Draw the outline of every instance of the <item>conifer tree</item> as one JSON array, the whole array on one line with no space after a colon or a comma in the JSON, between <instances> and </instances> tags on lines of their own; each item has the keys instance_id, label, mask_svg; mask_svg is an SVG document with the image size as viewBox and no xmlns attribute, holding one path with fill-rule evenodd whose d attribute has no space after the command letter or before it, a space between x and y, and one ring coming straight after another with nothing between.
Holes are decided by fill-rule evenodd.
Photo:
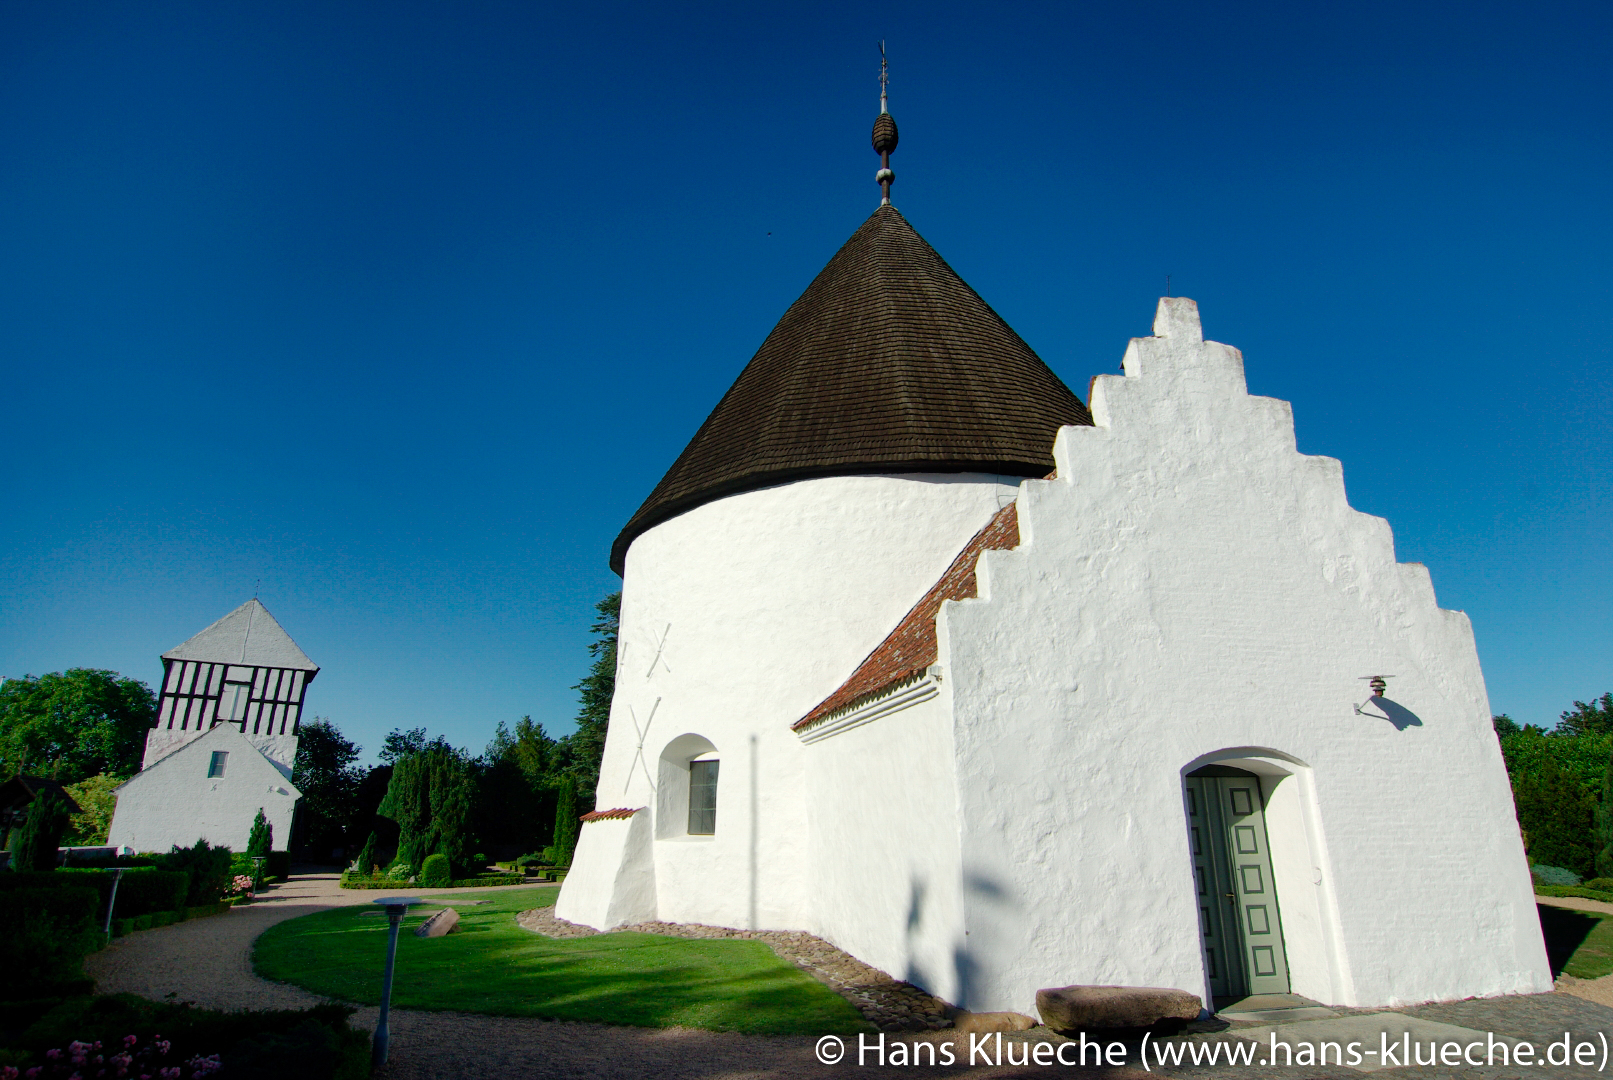
<instances>
[{"instance_id":1,"label":"conifer tree","mask_svg":"<svg viewBox=\"0 0 1613 1080\"><path fill-rule=\"evenodd\" d=\"M579 827L577 808L577 781L572 775L567 774L560 780L554 838L555 860L557 866L566 867L570 865Z\"/></svg>"},{"instance_id":2,"label":"conifer tree","mask_svg":"<svg viewBox=\"0 0 1613 1080\"><path fill-rule=\"evenodd\" d=\"M1613 877L1613 761L1610 762L1603 776L1599 803L1595 813L1595 875L1602 878Z\"/></svg>"},{"instance_id":3,"label":"conifer tree","mask_svg":"<svg viewBox=\"0 0 1613 1080\"><path fill-rule=\"evenodd\" d=\"M27 816L22 825L14 831L11 840L11 866L17 870L51 871L55 869L61 838L69 823L71 814L68 803L53 789L48 788L41 791L28 807Z\"/></svg>"},{"instance_id":4,"label":"conifer tree","mask_svg":"<svg viewBox=\"0 0 1613 1080\"><path fill-rule=\"evenodd\" d=\"M272 847L272 825L267 819L264 809L260 807L252 825L245 852L248 857L267 857Z\"/></svg>"},{"instance_id":5,"label":"conifer tree","mask_svg":"<svg viewBox=\"0 0 1613 1080\"><path fill-rule=\"evenodd\" d=\"M354 867L358 873L370 873L377 864L378 856L377 849L379 845L377 833L372 830L357 856Z\"/></svg>"}]
</instances>

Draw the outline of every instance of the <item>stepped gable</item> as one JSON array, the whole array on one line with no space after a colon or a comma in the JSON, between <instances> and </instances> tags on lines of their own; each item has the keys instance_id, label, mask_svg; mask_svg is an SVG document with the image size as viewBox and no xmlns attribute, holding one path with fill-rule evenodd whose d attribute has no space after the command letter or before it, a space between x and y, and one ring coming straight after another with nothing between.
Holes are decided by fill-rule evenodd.
<instances>
[{"instance_id":1,"label":"stepped gable","mask_svg":"<svg viewBox=\"0 0 1613 1080\"><path fill-rule=\"evenodd\" d=\"M610 566L622 574L627 550L636 536L667 519L715 498L791 480L822 476L912 472L981 472L1031 477L1045 475L1053 466L1052 445L1059 426L1092 424L1086 406L921 237L893 206L881 206L847 241L785 315L615 541Z\"/></svg>"},{"instance_id":2,"label":"stepped gable","mask_svg":"<svg viewBox=\"0 0 1613 1080\"><path fill-rule=\"evenodd\" d=\"M1020 543L1016 501L1002 508L965 546L938 581L837 690L791 727L798 732L924 673L938 658L936 621L942 601L970 599L977 597L977 565L983 551L1013 549Z\"/></svg>"},{"instance_id":3,"label":"stepped gable","mask_svg":"<svg viewBox=\"0 0 1613 1080\"><path fill-rule=\"evenodd\" d=\"M253 598L173 649L162 654L162 659L236 664L260 667L318 672L319 667L308 658L261 603Z\"/></svg>"}]
</instances>

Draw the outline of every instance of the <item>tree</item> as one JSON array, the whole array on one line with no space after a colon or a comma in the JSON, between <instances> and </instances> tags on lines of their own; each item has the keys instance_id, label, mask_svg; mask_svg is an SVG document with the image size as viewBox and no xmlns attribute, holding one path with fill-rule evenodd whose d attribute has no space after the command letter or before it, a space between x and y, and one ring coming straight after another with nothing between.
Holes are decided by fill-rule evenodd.
<instances>
[{"instance_id":1,"label":"tree","mask_svg":"<svg viewBox=\"0 0 1613 1080\"><path fill-rule=\"evenodd\" d=\"M313 848L323 856L335 847L344 845L358 809L358 795L365 773L354 764L362 749L344 736L328 718L316 717L301 725L293 770L293 784L303 793L297 809L299 842Z\"/></svg>"},{"instance_id":2,"label":"tree","mask_svg":"<svg viewBox=\"0 0 1613 1080\"><path fill-rule=\"evenodd\" d=\"M1572 775L1562 768L1553 757L1543 758L1539 768L1519 778L1514 787L1519 824L1526 838L1526 848L1531 862L1567 868L1584 877L1592 875L1596 851L1592 847L1596 801Z\"/></svg>"},{"instance_id":3,"label":"tree","mask_svg":"<svg viewBox=\"0 0 1613 1080\"><path fill-rule=\"evenodd\" d=\"M469 828L474 786L469 768L459 751L434 745L428 749L400 759L394 764L388 789L376 813L395 821L399 827L398 858L418 872L428 854L445 854L457 868L466 865L471 843Z\"/></svg>"},{"instance_id":4,"label":"tree","mask_svg":"<svg viewBox=\"0 0 1613 1080\"><path fill-rule=\"evenodd\" d=\"M477 835L492 849L502 849L507 856L532 852L550 841L553 831L557 780L552 772L560 760L559 744L528 716L517 722L514 733L500 720L494 736L476 765L477 790L474 817Z\"/></svg>"},{"instance_id":5,"label":"tree","mask_svg":"<svg viewBox=\"0 0 1613 1080\"><path fill-rule=\"evenodd\" d=\"M27 816L20 828L14 830L11 841L11 865L14 869L47 871L56 869L58 851L61 839L69 824L71 807L54 788L45 788L39 793L28 806Z\"/></svg>"},{"instance_id":6,"label":"tree","mask_svg":"<svg viewBox=\"0 0 1613 1080\"><path fill-rule=\"evenodd\" d=\"M1514 735L1523 730L1508 714L1492 715L1492 724L1498 739L1504 739L1510 735Z\"/></svg>"},{"instance_id":7,"label":"tree","mask_svg":"<svg viewBox=\"0 0 1613 1080\"><path fill-rule=\"evenodd\" d=\"M592 809L599 778L599 771L609 722L616 670L621 593L616 591L595 605L599 616L590 629L595 639L588 644L589 655L593 658L588 674L572 688L579 692L579 710L576 717L576 731L565 738L569 772L573 775L584 802Z\"/></svg>"},{"instance_id":8,"label":"tree","mask_svg":"<svg viewBox=\"0 0 1613 1080\"><path fill-rule=\"evenodd\" d=\"M1595 856L1594 865L1596 877L1613 877L1613 762L1604 773L1600 801L1595 810Z\"/></svg>"},{"instance_id":9,"label":"tree","mask_svg":"<svg viewBox=\"0 0 1613 1080\"><path fill-rule=\"evenodd\" d=\"M1577 700L1573 704L1573 709L1562 712L1555 733L1565 735L1607 735L1613 732L1613 691L1588 704Z\"/></svg>"},{"instance_id":10,"label":"tree","mask_svg":"<svg viewBox=\"0 0 1613 1080\"><path fill-rule=\"evenodd\" d=\"M567 773L560 781L554 838L555 860L557 866L570 866L579 828L577 808L577 787L575 777Z\"/></svg>"},{"instance_id":11,"label":"tree","mask_svg":"<svg viewBox=\"0 0 1613 1080\"><path fill-rule=\"evenodd\" d=\"M107 670L77 668L41 676L6 679L0 687L0 773L11 775L25 770L70 783L103 773L125 778L139 770L147 731L156 723L156 699L148 685Z\"/></svg>"},{"instance_id":12,"label":"tree","mask_svg":"<svg viewBox=\"0 0 1613 1080\"><path fill-rule=\"evenodd\" d=\"M260 808L251 827L245 853L249 858L266 857L272 848L273 836L272 826L267 819L264 809Z\"/></svg>"},{"instance_id":13,"label":"tree","mask_svg":"<svg viewBox=\"0 0 1613 1080\"><path fill-rule=\"evenodd\" d=\"M118 777L108 774L100 774L64 787L70 796L81 808L81 813L72 815L68 833L63 842L69 845L88 846L106 844L116 804L115 788L122 782Z\"/></svg>"},{"instance_id":14,"label":"tree","mask_svg":"<svg viewBox=\"0 0 1613 1080\"><path fill-rule=\"evenodd\" d=\"M384 738L382 748L377 756L383 765L394 765L403 758L422 752L426 749L426 729L421 727L406 731L395 729Z\"/></svg>"}]
</instances>

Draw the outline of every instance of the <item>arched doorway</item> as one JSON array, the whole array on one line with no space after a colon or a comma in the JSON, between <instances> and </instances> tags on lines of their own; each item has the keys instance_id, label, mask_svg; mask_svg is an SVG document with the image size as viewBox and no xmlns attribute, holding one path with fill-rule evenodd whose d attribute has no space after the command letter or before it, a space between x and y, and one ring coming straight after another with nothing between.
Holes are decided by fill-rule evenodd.
<instances>
[{"instance_id":1,"label":"arched doorway","mask_svg":"<svg viewBox=\"0 0 1613 1080\"><path fill-rule=\"evenodd\" d=\"M1204 959L1212 994L1218 999L1246 997L1255 994L1288 994L1291 987L1259 776L1225 765L1208 765L1185 776L1186 800Z\"/></svg>"}]
</instances>

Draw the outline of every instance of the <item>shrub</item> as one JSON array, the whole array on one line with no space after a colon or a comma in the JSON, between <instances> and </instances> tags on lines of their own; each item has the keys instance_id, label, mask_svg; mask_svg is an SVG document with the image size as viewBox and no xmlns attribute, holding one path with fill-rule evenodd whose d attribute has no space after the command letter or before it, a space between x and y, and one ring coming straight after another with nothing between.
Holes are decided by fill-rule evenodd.
<instances>
[{"instance_id":1,"label":"shrub","mask_svg":"<svg viewBox=\"0 0 1613 1080\"><path fill-rule=\"evenodd\" d=\"M10 888L0 891L0 925L6 928L0 935L0 996L11 999L49 995L52 985L82 978L81 960L103 943L96 922L100 901L92 888L55 887L51 888Z\"/></svg>"},{"instance_id":2,"label":"shrub","mask_svg":"<svg viewBox=\"0 0 1613 1080\"><path fill-rule=\"evenodd\" d=\"M450 861L446 855L440 853L429 856L425 859L419 879L419 884L424 887L440 887L448 885L452 880Z\"/></svg>"},{"instance_id":3,"label":"shrub","mask_svg":"<svg viewBox=\"0 0 1613 1080\"><path fill-rule=\"evenodd\" d=\"M1584 886L1591 889L1606 891L1613 891L1613 878L1603 877L1598 877L1584 882Z\"/></svg>"},{"instance_id":4,"label":"shrub","mask_svg":"<svg viewBox=\"0 0 1613 1080\"><path fill-rule=\"evenodd\" d=\"M185 903L191 905L216 902L228 889L231 878L231 852L228 847L211 847L205 840L199 839L193 848L180 848L176 844L168 854L154 856L151 861L163 869L185 872L189 877L189 886Z\"/></svg>"},{"instance_id":5,"label":"shrub","mask_svg":"<svg viewBox=\"0 0 1613 1080\"><path fill-rule=\"evenodd\" d=\"M1541 884L1564 886L1578 886L1581 882L1579 875L1570 870L1564 868L1542 864L1535 864L1531 868L1534 879Z\"/></svg>"},{"instance_id":6,"label":"shrub","mask_svg":"<svg viewBox=\"0 0 1613 1080\"><path fill-rule=\"evenodd\" d=\"M522 856L515 861L515 866L523 868L527 867L552 865L552 848L546 848L542 854L530 854Z\"/></svg>"},{"instance_id":7,"label":"shrub","mask_svg":"<svg viewBox=\"0 0 1613 1080\"><path fill-rule=\"evenodd\" d=\"M266 875L284 880L289 878L291 873L291 859L289 851L269 851L265 867Z\"/></svg>"}]
</instances>

